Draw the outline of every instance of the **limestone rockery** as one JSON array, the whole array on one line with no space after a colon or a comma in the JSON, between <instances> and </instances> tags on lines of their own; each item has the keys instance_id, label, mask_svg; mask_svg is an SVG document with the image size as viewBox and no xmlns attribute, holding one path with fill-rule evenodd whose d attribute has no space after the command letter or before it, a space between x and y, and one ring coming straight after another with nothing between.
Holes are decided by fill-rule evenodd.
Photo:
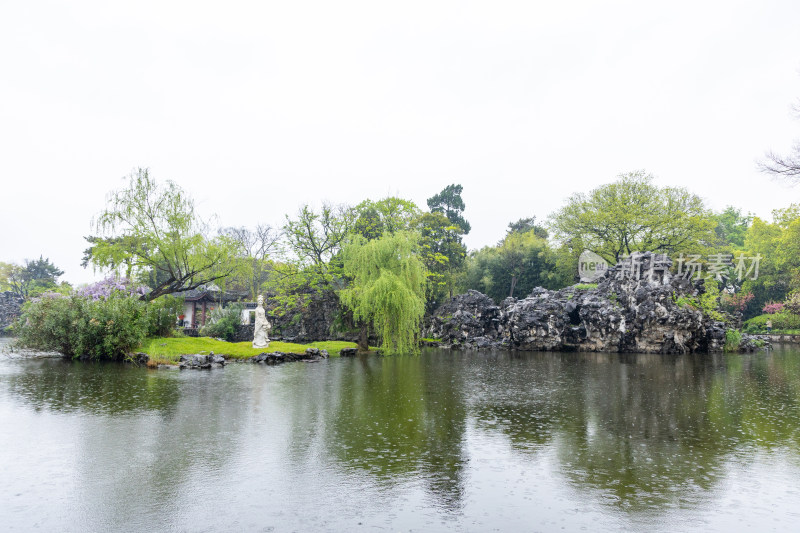
<instances>
[{"instance_id":1,"label":"limestone rockery","mask_svg":"<svg viewBox=\"0 0 800 533\"><path fill-rule=\"evenodd\" d=\"M528 297L519 300L508 298L498 305L482 293L474 291L455 297L441 306L426 324L425 336L436 340L440 346L471 348L503 347L522 350L539 351L543 350L671 353L710 352L721 351L725 340L724 323L710 319L691 306L677 304L679 297L697 297L704 293L704 281L691 282L671 275L668 269L671 261L664 256L647 252L637 254L609 269L594 288L570 287L555 291L537 287Z\"/></svg>"},{"instance_id":2,"label":"limestone rockery","mask_svg":"<svg viewBox=\"0 0 800 533\"><path fill-rule=\"evenodd\" d=\"M0 337L4 334L5 329L13 323L19 316L23 300L22 298L11 292L0 292Z\"/></svg>"}]
</instances>

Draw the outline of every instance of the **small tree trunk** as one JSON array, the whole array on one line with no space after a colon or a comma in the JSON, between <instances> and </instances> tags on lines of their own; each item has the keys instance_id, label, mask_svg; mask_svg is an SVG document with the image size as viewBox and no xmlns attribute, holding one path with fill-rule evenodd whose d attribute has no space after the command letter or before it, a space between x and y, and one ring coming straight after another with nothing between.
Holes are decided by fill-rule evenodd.
<instances>
[{"instance_id":1,"label":"small tree trunk","mask_svg":"<svg viewBox=\"0 0 800 533\"><path fill-rule=\"evenodd\" d=\"M359 338L357 344L359 352L369 352L368 335L368 328L366 323L362 322L360 326Z\"/></svg>"}]
</instances>

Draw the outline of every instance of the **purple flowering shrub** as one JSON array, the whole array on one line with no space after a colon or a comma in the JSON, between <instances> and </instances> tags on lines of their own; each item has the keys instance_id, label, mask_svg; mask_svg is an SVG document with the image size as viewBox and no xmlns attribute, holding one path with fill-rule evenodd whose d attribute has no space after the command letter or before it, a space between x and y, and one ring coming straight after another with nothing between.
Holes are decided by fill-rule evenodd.
<instances>
[{"instance_id":1,"label":"purple flowering shrub","mask_svg":"<svg viewBox=\"0 0 800 533\"><path fill-rule=\"evenodd\" d=\"M85 297L89 297L96 301L102 299L107 299L113 294L140 297L146 294L147 287L141 285L137 286L130 280L124 277L108 277L108 278L87 286L79 290L78 294Z\"/></svg>"}]
</instances>

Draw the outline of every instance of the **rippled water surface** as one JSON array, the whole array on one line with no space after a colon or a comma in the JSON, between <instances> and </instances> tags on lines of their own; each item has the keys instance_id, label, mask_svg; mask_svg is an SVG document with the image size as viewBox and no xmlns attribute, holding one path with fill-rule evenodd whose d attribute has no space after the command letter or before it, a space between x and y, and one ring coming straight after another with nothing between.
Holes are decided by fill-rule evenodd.
<instances>
[{"instance_id":1,"label":"rippled water surface","mask_svg":"<svg viewBox=\"0 0 800 533\"><path fill-rule=\"evenodd\" d=\"M72 363L56 359L29 359L0 354L0 525L10 531L571 531L796 531L800 520L800 349L780 348L770 353L736 356L675 356L555 353L455 353L431 350L418 357L334 359L313 364L295 363L277 367L237 364L213 371L157 371L126 366Z\"/></svg>"}]
</instances>

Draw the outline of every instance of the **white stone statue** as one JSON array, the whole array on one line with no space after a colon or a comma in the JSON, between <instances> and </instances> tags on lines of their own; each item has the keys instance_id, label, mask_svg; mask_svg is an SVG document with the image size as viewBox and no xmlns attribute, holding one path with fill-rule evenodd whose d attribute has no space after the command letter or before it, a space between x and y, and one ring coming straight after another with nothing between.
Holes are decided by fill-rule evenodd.
<instances>
[{"instance_id":1,"label":"white stone statue","mask_svg":"<svg viewBox=\"0 0 800 533\"><path fill-rule=\"evenodd\" d=\"M269 346L270 340L268 337L268 331L271 327L271 326L266 317L265 310L263 306L264 299L262 295L259 295L257 300L258 304L255 310L254 338L252 344L253 348L265 348Z\"/></svg>"}]
</instances>

